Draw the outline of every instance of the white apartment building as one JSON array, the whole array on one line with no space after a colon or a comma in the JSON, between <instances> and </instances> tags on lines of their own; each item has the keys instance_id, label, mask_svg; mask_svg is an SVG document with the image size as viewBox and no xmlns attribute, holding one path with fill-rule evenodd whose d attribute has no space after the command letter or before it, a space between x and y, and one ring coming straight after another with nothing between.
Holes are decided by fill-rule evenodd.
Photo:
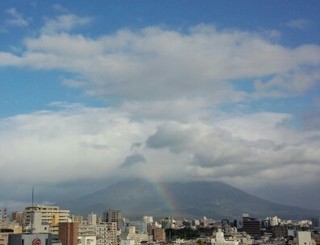
<instances>
[{"instance_id":1,"label":"white apartment building","mask_svg":"<svg viewBox=\"0 0 320 245\"><path fill-rule=\"evenodd\" d=\"M276 216L272 217L269 217L268 219L270 222L270 226L276 226L280 224L281 223L281 219Z\"/></svg>"},{"instance_id":2,"label":"white apartment building","mask_svg":"<svg viewBox=\"0 0 320 245\"><path fill-rule=\"evenodd\" d=\"M42 225L49 225L49 232L50 232L54 234L58 234L58 224L62 222L66 222L70 221L70 211L68 210L62 210L58 207L60 206L42 205L38 205L34 206L26 207L24 211L24 220L23 225L24 229L30 229L31 226L32 228L32 222L34 218L36 222L36 223ZM37 228L40 229L40 227Z\"/></svg>"},{"instance_id":3,"label":"white apartment building","mask_svg":"<svg viewBox=\"0 0 320 245\"><path fill-rule=\"evenodd\" d=\"M32 231L32 233L48 233L49 231L49 224L47 223L43 223L42 218L42 213L37 211L35 211L30 214L30 219L31 223L27 226L26 230L28 231Z\"/></svg>"},{"instance_id":4,"label":"white apartment building","mask_svg":"<svg viewBox=\"0 0 320 245\"><path fill-rule=\"evenodd\" d=\"M79 224L78 227L78 232L79 236L91 236L96 235L96 227L97 229L96 225L86 224Z\"/></svg>"},{"instance_id":5,"label":"white apartment building","mask_svg":"<svg viewBox=\"0 0 320 245\"><path fill-rule=\"evenodd\" d=\"M218 229L218 231L214 233L214 237L211 240L211 245L237 245L240 243L237 241L226 241L224 237L224 233L220 230L222 229Z\"/></svg>"},{"instance_id":6,"label":"white apartment building","mask_svg":"<svg viewBox=\"0 0 320 245\"><path fill-rule=\"evenodd\" d=\"M78 236L78 245L96 245L96 236Z\"/></svg>"},{"instance_id":7,"label":"white apartment building","mask_svg":"<svg viewBox=\"0 0 320 245\"><path fill-rule=\"evenodd\" d=\"M120 238L121 236L121 245L131 245L132 242L134 244L132 245L137 245L142 243L143 242L148 242L149 238L147 233L147 229L145 227L145 233L143 228L141 233L139 230L137 230L135 226L129 226L131 225L127 226L126 226L125 230L121 233ZM133 222L135 224L139 224L141 223ZM142 222L145 224L147 223Z\"/></svg>"},{"instance_id":8,"label":"white apartment building","mask_svg":"<svg viewBox=\"0 0 320 245\"><path fill-rule=\"evenodd\" d=\"M88 224L92 225L96 225L97 223L97 215L93 213L89 214L88 213L87 220Z\"/></svg>"},{"instance_id":9,"label":"white apartment building","mask_svg":"<svg viewBox=\"0 0 320 245\"><path fill-rule=\"evenodd\" d=\"M297 234L297 245L315 245L315 241L311 238L311 232L309 231L298 231Z\"/></svg>"},{"instance_id":10,"label":"white apartment building","mask_svg":"<svg viewBox=\"0 0 320 245\"><path fill-rule=\"evenodd\" d=\"M120 245L136 245L135 241L133 240L121 240Z\"/></svg>"},{"instance_id":11,"label":"white apartment building","mask_svg":"<svg viewBox=\"0 0 320 245\"><path fill-rule=\"evenodd\" d=\"M153 216L143 216L143 221L146 223L153 223Z\"/></svg>"}]
</instances>

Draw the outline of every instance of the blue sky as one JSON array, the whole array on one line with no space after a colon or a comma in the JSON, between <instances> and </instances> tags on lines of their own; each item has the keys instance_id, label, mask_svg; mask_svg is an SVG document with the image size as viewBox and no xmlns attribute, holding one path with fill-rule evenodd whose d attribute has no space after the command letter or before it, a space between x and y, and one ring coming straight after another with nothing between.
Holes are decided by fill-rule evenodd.
<instances>
[{"instance_id":1,"label":"blue sky","mask_svg":"<svg viewBox=\"0 0 320 245\"><path fill-rule=\"evenodd\" d=\"M320 1L106 1L0 1L0 165L4 170L4 177L0 180L3 205L22 205L25 201L18 193L24 191L23 186L40 185L42 199L51 202L56 198L45 194L55 185L61 195L86 189L79 183L86 183L87 192L105 182L112 181L115 175L119 178L140 177L155 181L164 180L219 180L272 200L303 206L303 202L294 193L294 188L303 186L314 191L319 184L320 164L319 80L320 76ZM320 199L309 203L310 208L318 208ZM292 194L279 199L288 188L292 188ZM269 190L280 185L284 188L273 194ZM6 191L12 188L20 190L10 194ZM301 191L301 195L313 194Z\"/></svg>"}]
</instances>

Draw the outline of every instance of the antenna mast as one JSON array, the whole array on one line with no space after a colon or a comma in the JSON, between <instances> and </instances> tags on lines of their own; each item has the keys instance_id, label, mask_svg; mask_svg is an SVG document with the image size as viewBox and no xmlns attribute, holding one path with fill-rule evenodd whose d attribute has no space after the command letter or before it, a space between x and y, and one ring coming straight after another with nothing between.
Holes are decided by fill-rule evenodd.
<instances>
[{"instance_id":1,"label":"antenna mast","mask_svg":"<svg viewBox=\"0 0 320 245\"><path fill-rule=\"evenodd\" d=\"M34 206L34 185L32 188L32 209Z\"/></svg>"},{"instance_id":2,"label":"antenna mast","mask_svg":"<svg viewBox=\"0 0 320 245\"><path fill-rule=\"evenodd\" d=\"M33 227L34 215L34 185L32 188L32 206L31 208L32 212L31 210L30 222L31 228L30 232L32 235L33 231Z\"/></svg>"}]
</instances>

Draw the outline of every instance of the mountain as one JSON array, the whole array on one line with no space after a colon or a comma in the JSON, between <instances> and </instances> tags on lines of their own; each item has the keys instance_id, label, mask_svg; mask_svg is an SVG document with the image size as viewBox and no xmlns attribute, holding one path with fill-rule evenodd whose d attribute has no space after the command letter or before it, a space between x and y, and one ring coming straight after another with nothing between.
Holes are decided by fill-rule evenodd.
<instances>
[{"instance_id":1,"label":"mountain","mask_svg":"<svg viewBox=\"0 0 320 245\"><path fill-rule=\"evenodd\" d=\"M285 219L301 219L320 215L320 212L301 208L273 203L254 196L232 186L219 182L185 182L187 183L176 182L160 183L156 184L140 179L119 182L111 185L101 190L88 195L61 203L59 205L69 209L74 213L81 214L86 214L92 212L100 214L107 209L115 209L122 210L125 216L131 218L140 217L144 215L150 215L156 217L163 217L170 216L178 218L188 218L205 216L218 219L225 218L239 218L244 213L249 213L251 217L264 218L268 216L278 216Z\"/></svg>"}]
</instances>

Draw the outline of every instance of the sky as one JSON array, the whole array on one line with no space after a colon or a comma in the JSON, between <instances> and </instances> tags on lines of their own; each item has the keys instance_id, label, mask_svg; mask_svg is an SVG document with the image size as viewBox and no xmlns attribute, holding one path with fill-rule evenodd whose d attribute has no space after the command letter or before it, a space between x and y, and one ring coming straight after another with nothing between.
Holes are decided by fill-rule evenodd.
<instances>
[{"instance_id":1,"label":"sky","mask_svg":"<svg viewBox=\"0 0 320 245\"><path fill-rule=\"evenodd\" d=\"M82 195L101 189L109 183L129 178L142 178L152 181L220 181L272 201L320 210L319 188L320 184L320 28L320 1L275 0L263 1L246 0L238 1L225 0L217 1L173 0L151 1L144 0L96 1L74 1L6 0L0 2L0 196L0 206L17 209L30 204L32 186L35 186L37 203L53 203L58 199Z\"/></svg>"}]
</instances>

